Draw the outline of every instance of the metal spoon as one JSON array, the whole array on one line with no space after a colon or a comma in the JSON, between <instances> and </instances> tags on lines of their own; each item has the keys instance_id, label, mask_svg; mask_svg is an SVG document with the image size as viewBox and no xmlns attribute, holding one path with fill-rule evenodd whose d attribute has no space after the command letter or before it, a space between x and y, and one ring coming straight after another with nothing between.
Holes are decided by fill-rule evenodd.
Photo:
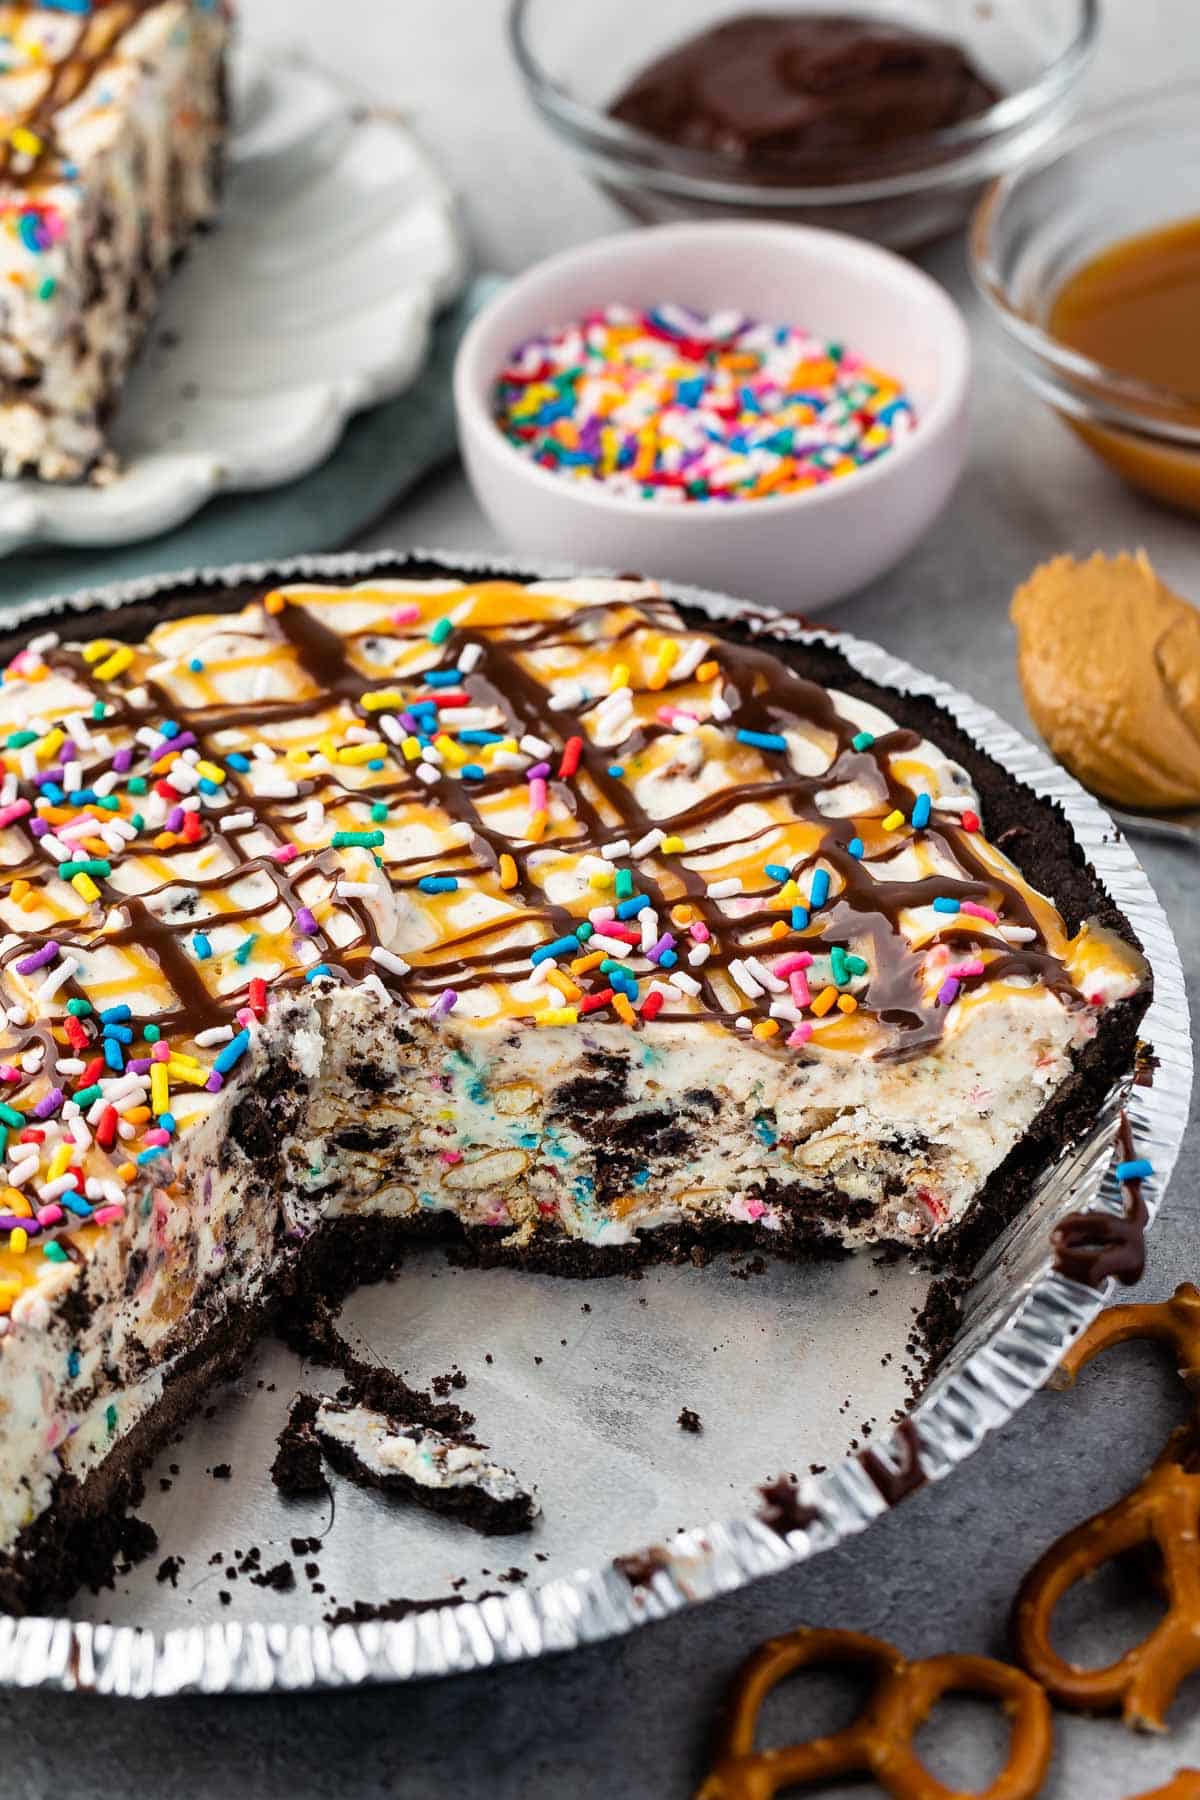
<instances>
[{"instance_id":1,"label":"metal spoon","mask_svg":"<svg viewBox=\"0 0 1200 1800\"><path fill-rule=\"evenodd\" d=\"M1102 801L1107 806L1112 818L1129 834L1140 835L1154 839L1187 844L1200 850L1200 809L1166 813L1134 813L1115 808Z\"/></svg>"}]
</instances>

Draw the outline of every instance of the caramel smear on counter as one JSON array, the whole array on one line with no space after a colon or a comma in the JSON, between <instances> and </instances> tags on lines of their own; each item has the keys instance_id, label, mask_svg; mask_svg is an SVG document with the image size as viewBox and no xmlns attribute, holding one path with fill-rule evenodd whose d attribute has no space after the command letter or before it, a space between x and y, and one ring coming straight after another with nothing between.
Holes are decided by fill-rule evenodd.
<instances>
[{"instance_id":1,"label":"caramel smear on counter","mask_svg":"<svg viewBox=\"0 0 1200 1800\"><path fill-rule=\"evenodd\" d=\"M1143 551L1111 558L1098 554L1083 562L1064 556L1040 566L1015 593L1011 611L1016 630L1018 671L1027 708L1051 750L1085 786L1116 804L1146 811L1200 806L1200 612L1161 582Z\"/></svg>"}]
</instances>

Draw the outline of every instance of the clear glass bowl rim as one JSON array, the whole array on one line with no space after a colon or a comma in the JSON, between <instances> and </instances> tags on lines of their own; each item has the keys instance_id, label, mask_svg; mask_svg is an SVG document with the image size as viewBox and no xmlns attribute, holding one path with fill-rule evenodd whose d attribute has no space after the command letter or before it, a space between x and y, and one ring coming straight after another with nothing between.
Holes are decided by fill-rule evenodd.
<instances>
[{"instance_id":1,"label":"clear glass bowl rim","mask_svg":"<svg viewBox=\"0 0 1200 1800\"><path fill-rule=\"evenodd\" d=\"M529 16L534 0L508 0L507 30L511 52L536 106L555 127L601 162L626 175L635 167L646 185L681 198L764 210L869 203L978 179L974 158L1007 135L1031 124L1073 89L1091 58L1099 31L1100 0L1077 0L1077 27L1069 42L1032 83L1008 93L981 114L918 141L930 158L898 175L880 175L838 184L764 185L728 179L722 159L699 152L668 151L689 166L663 166L664 143L575 99L549 76L530 41Z\"/></svg>"},{"instance_id":2,"label":"clear glass bowl rim","mask_svg":"<svg viewBox=\"0 0 1200 1800\"><path fill-rule=\"evenodd\" d=\"M994 239L1007 207L1015 203L1027 183L1057 163L1085 149L1094 149L1098 183L1108 162L1098 146L1137 134L1145 141L1163 142L1163 113L1178 110L1194 124L1200 123L1200 81L1190 81L1136 96L1105 111L1102 118L1077 125L1039 155L992 181L978 203L968 231L969 262L974 285L1005 332L1023 349L1069 384L1075 397L1052 393L1053 402L1065 401L1068 410L1083 413L1103 412L1112 422L1147 435L1165 436L1184 443L1200 444L1200 404L1177 391L1118 372L1055 339L1017 307L996 257Z\"/></svg>"}]
</instances>

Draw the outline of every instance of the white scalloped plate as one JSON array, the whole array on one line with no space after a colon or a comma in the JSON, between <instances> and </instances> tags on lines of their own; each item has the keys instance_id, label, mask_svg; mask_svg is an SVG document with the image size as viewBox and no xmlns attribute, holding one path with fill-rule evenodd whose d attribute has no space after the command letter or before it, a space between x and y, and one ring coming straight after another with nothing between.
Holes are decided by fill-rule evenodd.
<instances>
[{"instance_id":1,"label":"white scalloped plate","mask_svg":"<svg viewBox=\"0 0 1200 1800\"><path fill-rule=\"evenodd\" d=\"M433 312L455 294L465 274L466 251L451 192L409 130L393 115L368 110L308 65L276 59L234 58L234 119L228 185L219 228L199 238L171 283L126 393L113 438L124 472L108 486L56 486L30 481L0 483L0 556L37 542L99 547L136 541L178 525L217 492L272 487L296 478L326 458L356 411L404 391L425 363Z\"/></svg>"}]
</instances>

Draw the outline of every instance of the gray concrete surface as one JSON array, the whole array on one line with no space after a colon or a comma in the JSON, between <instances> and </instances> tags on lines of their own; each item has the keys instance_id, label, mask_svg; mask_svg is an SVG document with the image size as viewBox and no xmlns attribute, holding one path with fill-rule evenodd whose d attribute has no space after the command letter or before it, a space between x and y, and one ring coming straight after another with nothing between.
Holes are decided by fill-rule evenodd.
<instances>
[{"instance_id":1,"label":"gray concrete surface","mask_svg":"<svg viewBox=\"0 0 1200 1800\"><path fill-rule=\"evenodd\" d=\"M36 1800L135 1794L151 1800L316 1800L328 1796L522 1796L522 1800L674 1800L697 1784L714 1707L739 1659L762 1637L800 1622L852 1626L891 1637L913 1655L951 1648L1004 1653L1006 1612L1021 1572L1052 1537L1132 1484L1183 1410L1177 1383L1145 1346L1133 1346L1090 1371L1072 1396L1042 1395L941 1488L918 1495L861 1539L795 1572L622 1642L525 1668L414 1689L243 1701L195 1700L139 1705L29 1694L0 1694L0 1796ZM836 621L971 689L1027 729L1014 673L1007 605L1012 586L1044 555L1145 545L1166 577L1200 598L1200 528L1127 494L1024 394L997 358L970 296L961 244L946 244L925 259L968 309L978 349L977 401L970 469L947 513L905 565L837 610ZM324 61L411 112L466 194L482 262L508 270L616 221L527 118L505 64L496 0L341 0L245 0L250 35L306 40ZM1118 1800L1156 1786L1184 1764L1200 1765L1200 1708L1194 1683L1176 1706L1168 1739L1134 1739L1115 1723L1059 1719L1050 1800ZM1112 0L1092 86L1093 102L1200 70L1200 32L1189 0ZM457 473L447 471L365 541L478 549L493 543ZM1200 1141L1195 1122L1155 1236L1142 1296L1157 1297L1198 1272ZM1179 935L1195 1008L1200 1004L1200 852L1145 846L1145 861ZM963 1707L933 1739L943 1779L979 1785L997 1736L979 1712ZM810 1733L817 1714L794 1697L772 1711L773 1741ZM1102 1627L1079 1618L1080 1644L1114 1646Z\"/></svg>"}]
</instances>

